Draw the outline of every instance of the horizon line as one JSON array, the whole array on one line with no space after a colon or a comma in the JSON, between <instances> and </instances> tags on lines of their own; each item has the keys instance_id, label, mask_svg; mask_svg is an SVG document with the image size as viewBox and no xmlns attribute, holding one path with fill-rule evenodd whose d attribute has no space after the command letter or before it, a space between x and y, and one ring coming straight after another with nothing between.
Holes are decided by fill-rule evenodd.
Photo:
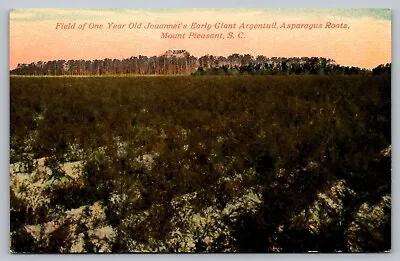
<instances>
[{"instance_id":1,"label":"horizon line","mask_svg":"<svg viewBox=\"0 0 400 261\"><path fill-rule=\"evenodd\" d=\"M369 68L365 67L361 67L356 65L345 64L341 64L337 63L335 59L329 57L319 56L268 56L261 54L254 55L247 53L239 53L235 52L227 56L210 54L206 54L201 56L195 56L190 54L190 52L184 49L170 49L160 55L147 55L139 54L122 58L100 58L88 59L78 58L72 59L64 58L49 60L39 60L27 62L22 62L17 64L17 66L13 68L9 68L10 72L18 68L18 65L24 65L22 64L28 65L32 63L44 62L63 61L67 62L70 61L103 61L107 59L114 60L123 60L133 58L137 58L141 56L149 58L156 57L162 57L166 52L171 51L187 51L191 57L198 59L204 56L222 57L226 58L230 56L235 54L244 55L251 55L254 60L258 56L264 56L268 59L275 58L284 58L288 59L293 58L322 58L333 61L333 63L340 66L349 67L353 67L362 69L371 70L379 65L383 65L390 64L391 60L387 62L382 62L377 64L373 67Z\"/></svg>"}]
</instances>

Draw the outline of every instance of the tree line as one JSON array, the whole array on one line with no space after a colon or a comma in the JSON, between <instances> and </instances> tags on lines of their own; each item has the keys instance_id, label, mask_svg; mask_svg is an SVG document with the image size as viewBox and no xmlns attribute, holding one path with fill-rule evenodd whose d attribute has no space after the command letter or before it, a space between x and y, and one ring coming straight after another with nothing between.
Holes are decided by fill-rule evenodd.
<instances>
[{"instance_id":1,"label":"tree line","mask_svg":"<svg viewBox=\"0 0 400 261\"><path fill-rule=\"evenodd\" d=\"M253 56L249 54L233 54L226 57L222 56L216 56L207 54L198 58L192 55L187 50L168 50L162 55L149 57L141 55L123 59L112 59L108 58L100 60L99 59L91 60L56 60L44 62L44 61L33 62L29 64L18 64L16 68L9 72L13 75L110 75L119 74L160 75L172 75L176 74L189 75L233 75L237 74L264 75L335 75L353 75L390 73L391 69L391 63L380 65L372 70L351 66L341 66L331 59L322 57L267 57L263 55Z\"/></svg>"}]
</instances>

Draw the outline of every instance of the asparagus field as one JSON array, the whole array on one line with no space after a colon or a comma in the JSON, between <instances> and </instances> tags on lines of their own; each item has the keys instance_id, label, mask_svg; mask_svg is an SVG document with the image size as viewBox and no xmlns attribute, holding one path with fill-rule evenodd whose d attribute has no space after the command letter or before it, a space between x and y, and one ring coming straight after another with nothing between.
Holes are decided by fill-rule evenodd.
<instances>
[{"instance_id":1,"label":"asparagus field","mask_svg":"<svg viewBox=\"0 0 400 261\"><path fill-rule=\"evenodd\" d=\"M10 224L11 250L15 252L55 253L128 252L356 252L390 251L391 247L391 86L390 75L326 76L215 76L57 77L10 77Z\"/></svg>"}]
</instances>

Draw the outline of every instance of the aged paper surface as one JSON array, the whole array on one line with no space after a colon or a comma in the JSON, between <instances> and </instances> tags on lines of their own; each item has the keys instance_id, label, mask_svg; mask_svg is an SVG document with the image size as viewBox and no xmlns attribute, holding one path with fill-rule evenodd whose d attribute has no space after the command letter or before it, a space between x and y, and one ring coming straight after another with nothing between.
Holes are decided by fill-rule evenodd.
<instances>
[{"instance_id":1,"label":"aged paper surface","mask_svg":"<svg viewBox=\"0 0 400 261\"><path fill-rule=\"evenodd\" d=\"M15 9L10 12L10 247L13 253L140 253L146 252L193 253L248 252L252 253L355 252L382 252L391 250L391 11L387 9Z\"/></svg>"}]
</instances>

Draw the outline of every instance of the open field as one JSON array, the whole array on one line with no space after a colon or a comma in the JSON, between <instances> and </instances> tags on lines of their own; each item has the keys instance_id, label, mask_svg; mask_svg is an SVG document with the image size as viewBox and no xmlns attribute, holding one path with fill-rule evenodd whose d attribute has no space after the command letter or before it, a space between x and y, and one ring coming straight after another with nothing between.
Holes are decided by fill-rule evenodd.
<instances>
[{"instance_id":1,"label":"open field","mask_svg":"<svg viewBox=\"0 0 400 261\"><path fill-rule=\"evenodd\" d=\"M386 251L391 249L391 92L390 75L366 76L172 76L146 77L10 77L10 187L11 247L12 251L55 252L303 252L311 251L336 252Z\"/></svg>"}]
</instances>

